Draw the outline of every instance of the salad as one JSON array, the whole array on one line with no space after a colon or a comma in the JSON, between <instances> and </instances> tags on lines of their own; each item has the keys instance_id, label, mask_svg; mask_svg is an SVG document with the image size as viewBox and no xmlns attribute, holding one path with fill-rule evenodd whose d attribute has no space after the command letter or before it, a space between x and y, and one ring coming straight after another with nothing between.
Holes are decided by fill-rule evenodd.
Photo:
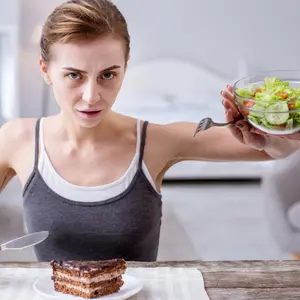
<instances>
[{"instance_id":1,"label":"salad","mask_svg":"<svg viewBox=\"0 0 300 300\"><path fill-rule=\"evenodd\" d=\"M241 109L244 115L245 113L248 119L258 125L272 129L280 129L278 130L291 129L300 126L300 88L293 88L290 86L290 82L279 80L281 79L275 77L273 78L265 78L264 83L259 86L253 85L243 89L238 89L235 91L238 98L237 101L246 109Z\"/></svg>"}]
</instances>

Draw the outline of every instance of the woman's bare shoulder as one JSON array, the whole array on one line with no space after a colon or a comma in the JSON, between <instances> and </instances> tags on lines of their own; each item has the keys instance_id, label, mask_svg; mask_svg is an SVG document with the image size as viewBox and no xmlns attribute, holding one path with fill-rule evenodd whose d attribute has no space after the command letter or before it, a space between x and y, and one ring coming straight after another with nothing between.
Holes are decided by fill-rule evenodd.
<instances>
[{"instance_id":1,"label":"woman's bare shoulder","mask_svg":"<svg viewBox=\"0 0 300 300\"><path fill-rule=\"evenodd\" d=\"M0 135L3 140L3 138L7 139L7 141L19 143L27 140L30 139L30 140L34 139L34 135L37 119L33 118L18 118L5 122L0 129Z\"/></svg>"},{"instance_id":2,"label":"woman's bare shoulder","mask_svg":"<svg viewBox=\"0 0 300 300\"><path fill-rule=\"evenodd\" d=\"M6 155L12 156L15 152L19 151L20 147L24 146L25 143L29 143L34 141L35 133L35 128L37 120L33 118L19 118L8 121L1 126L0 131L0 152L3 155L8 154Z\"/></svg>"}]
</instances>

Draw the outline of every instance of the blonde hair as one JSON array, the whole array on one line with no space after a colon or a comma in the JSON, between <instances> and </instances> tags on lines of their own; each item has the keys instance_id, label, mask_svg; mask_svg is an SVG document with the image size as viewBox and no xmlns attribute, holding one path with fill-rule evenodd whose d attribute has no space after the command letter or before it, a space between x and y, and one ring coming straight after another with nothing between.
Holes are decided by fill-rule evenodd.
<instances>
[{"instance_id":1,"label":"blonde hair","mask_svg":"<svg viewBox=\"0 0 300 300\"><path fill-rule=\"evenodd\" d=\"M41 39L40 40L41 56L44 62L48 62L50 59L50 47L55 43L65 43L87 39L92 39L110 35L123 40L125 47L126 62L128 60L130 49L130 38L125 18L114 4L108 0L72 0L64 3L54 9L47 19L43 27Z\"/></svg>"}]
</instances>

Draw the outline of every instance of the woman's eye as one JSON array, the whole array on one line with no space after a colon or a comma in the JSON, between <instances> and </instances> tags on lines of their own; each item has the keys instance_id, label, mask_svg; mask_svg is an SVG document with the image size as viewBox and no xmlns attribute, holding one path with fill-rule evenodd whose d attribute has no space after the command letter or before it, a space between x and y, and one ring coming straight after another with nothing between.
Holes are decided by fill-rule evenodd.
<instances>
[{"instance_id":1,"label":"woman's eye","mask_svg":"<svg viewBox=\"0 0 300 300\"><path fill-rule=\"evenodd\" d=\"M102 77L101 75L102 79L106 80L110 80L114 78L115 74L111 73L104 73L103 75L102 73Z\"/></svg>"},{"instance_id":2,"label":"woman's eye","mask_svg":"<svg viewBox=\"0 0 300 300\"><path fill-rule=\"evenodd\" d=\"M69 75L68 73L68 78L70 78L72 80L76 80L80 78L80 75L76 73L70 73Z\"/></svg>"}]
</instances>

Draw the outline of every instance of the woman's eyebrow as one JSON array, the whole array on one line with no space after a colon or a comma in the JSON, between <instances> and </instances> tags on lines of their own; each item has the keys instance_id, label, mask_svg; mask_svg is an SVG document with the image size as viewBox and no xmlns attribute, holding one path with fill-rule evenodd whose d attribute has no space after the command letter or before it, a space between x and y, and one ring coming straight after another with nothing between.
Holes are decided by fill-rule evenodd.
<instances>
[{"instance_id":1,"label":"woman's eyebrow","mask_svg":"<svg viewBox=\"0 0 300 300\"><path fill-rule=\"evenodd\" d=\"M63 67L64 70L67 70L73 72L83 73L87 74L88 72L86 71L71 67ZM99 72L99 73L111 71L115 69L121 68L120 67L119 65L112 65L114 66L109 66L111 67L106 68Z\"/></svg>"}]
</instances>

